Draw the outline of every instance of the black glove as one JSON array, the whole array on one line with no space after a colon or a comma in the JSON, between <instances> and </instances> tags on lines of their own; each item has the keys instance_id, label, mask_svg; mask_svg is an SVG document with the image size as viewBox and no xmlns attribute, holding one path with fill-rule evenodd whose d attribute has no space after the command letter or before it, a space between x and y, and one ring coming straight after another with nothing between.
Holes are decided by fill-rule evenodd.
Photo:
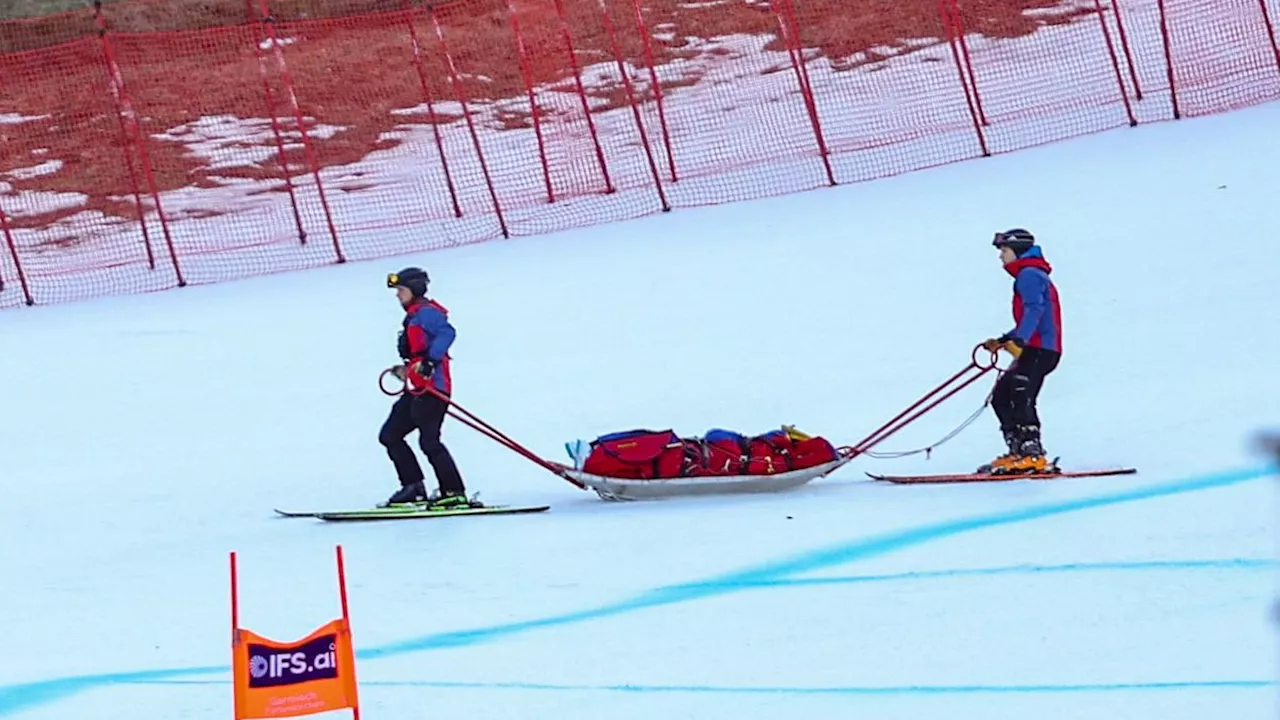
<instances>
[{"instance_id":1,"label":"black glove","mask_svg":"<svg viewBox=\"0 0 1280 720\"><path fill-rule=\"evenodd\" d=\"M431 379L435 369L435 364L430 358L422 357L415 361L413 368L423 379Z\"/></svg>"}]
</instances>

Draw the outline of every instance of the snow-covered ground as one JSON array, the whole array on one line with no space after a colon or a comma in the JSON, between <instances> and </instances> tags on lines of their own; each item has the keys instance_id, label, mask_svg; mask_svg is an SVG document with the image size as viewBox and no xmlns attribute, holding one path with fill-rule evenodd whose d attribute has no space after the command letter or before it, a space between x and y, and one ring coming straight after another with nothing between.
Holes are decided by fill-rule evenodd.
<instances>
[{"instance_id":1,"label":"snow-covered ground","mask_svg":"<svg viewBox=\"0 0 1280 720\"><path fill-rule=\"evenodd\" d=\"M1273 718L1276 692L1274 477L1251 443L1257 431L1280 424L1274 308L1280 303L1280 263L1268 248L1280 227L1273 191L1280 183L1280 103L1234 113L1123 130L869 183L672 214L560 234L236 282L1 314L0 517L0 615L6 619L0 714L28 719L224 718L230 714L227 551L239 551L243 625L277 639L297 638L337 615L332 546L344 545L365 718L657 718ZM906 487L868 484L861 473L971 469L1000 449L990 415L926 459L858 460L831 477L784 495L617 504L577 490L455 423L445 433L472 490L491 502L552 504L542 515L337 526L272 517L272 507L362 506L385 498L395 484L376 435L389 403L373 383L392 360L399 315L384 273L422 263L460 331L454 353L457 401L545 455L561 458L563 441L631 427L670 427L690 435L716 426L759 432L786 422L845 443L862 437L966 362L973 343L1009 328L1009 281L989 244L992 231L1022 225L1039 234L1063 296L1066 356L1041 396L1048 448L1070 467L1136 465L1137 476L968 486ZM881 449L920 447L943 435L981 405L987 384L961 394Z\"/></svg>"}]
</instances>

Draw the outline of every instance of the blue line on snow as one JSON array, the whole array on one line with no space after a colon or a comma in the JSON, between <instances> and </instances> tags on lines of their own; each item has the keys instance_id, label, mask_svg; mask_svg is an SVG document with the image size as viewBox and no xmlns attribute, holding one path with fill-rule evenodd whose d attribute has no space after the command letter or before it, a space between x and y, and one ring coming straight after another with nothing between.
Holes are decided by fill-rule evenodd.
<instances>
[{"instance_id":1,"label":"blue line on snow","mask_svg":"<svg viewBox=\"0 0 1280 720\"><path fill-rule=\"evenodd\" d=\"M1177 482L936 523L860 539L716 577L697 583L658 588L622 602L582 611L526 621L469 630L426 635L365 650L357 654L361 659L373 659L432 649L475 644L539 628L565 625L665 605L738 592L783 578L788 575L845 564L972 531L1040 519L1061 514L1233 485L1267 476L1274 470L1270 465L1212 474ZM137 671L68 677L0 687L0 717L61 700L85 690L108 685L230 671L228 666Z\"/></svg>"},{"instance_id":2,"label":"blue line on snow","mask_svg":"<svg viewBox=\"0 0 1280 720\"><path fill-rule=\"evenodd\" d=\"M627 613L649 608L743 591L745 585L759 584L790 575L879 556L910 547L976 530L1040 519L1071 512L1231 485L1267 476L1272 471L1269 466L1219 473L1174 483L1136 488L1120 492L1010 510L992 514L946 521L864 538L809 552L749 569L726 574L695 583L659 588L617 603L565 614L483 628L426 635L365 650L362 656L370 659L429 649L462 646L513 635L533 629L564 625Z\"/></svg>"},{"instance_id":3,"label":"blue line on snow","mask_svg":"<svg viewBox=\"0 0 1280 720\"><path fill-rule=\"evenodd\" d=\"M1280 681L1266 680L1223 680L1074 684L986 685L826 686L822 687L782 686L645 685L569 684L512 682L394 681L362 681L360 686L448 689L515 690L569 692L618 692L642 694L654 693L813 695L909 695L1077 693L1203 689L1264 689L1280 686ZM218 680L161 680L139 681L139 684L164 685L230 685L230 679Z\"/></svg>"},{"instance_id":4,"label":"blue line on snow","mask_svg":"<svg viewBox=\"0 0 1280 720\"><path fill-rule=\"evenodd\" d=\"M1011 575L1034 575L1076 572L1104 572L1218 570L1280 570L1280 559L1265 559L1234 558L1228 559L1183 560L1093 563L1073 563L1057 565L1026 565L983 568L967 568L874 575L830 576L811 578L783 578L746 582L736 585L744 589L811 586L946 579ZM688 587L695 584L687 584L682 587Z\"/></svg>"},{"instance_id":5,"label":"blue line on snow","mask_svg":"<svg viewBox=\"0 0 1280 720\"><path fill-rule=\"evenodd\" d=\"M362 685L455 688L659 692L845 694L882 694L914 692L922 693L1075 692L1097 692L1125 689L1149 689L1227 687L1256 687L1259 681L1202 681L1132 684L1039 686L945 686L935 687L911 686L880 688L723 688L712 686L585 686L511 682L503 683L479 683L428 681L362 681ZM984 576L1054 574L1078 572L1229 570L1272 570L1280 567L1280 560L1242 558L1099 563L1077 563L1047 566L1039 565L945 570L892 574L812 578L786 578L738 585L741 589L929 580ZM103 684L229 684L230 679L210 680L165 679L160 677L165 671L144 672L94 676L34 683L27 688L32 704L43 704ZM227 673L227 667L211 667L174 670L171 674L182 675Z\"/></svg>"}]
</instances>

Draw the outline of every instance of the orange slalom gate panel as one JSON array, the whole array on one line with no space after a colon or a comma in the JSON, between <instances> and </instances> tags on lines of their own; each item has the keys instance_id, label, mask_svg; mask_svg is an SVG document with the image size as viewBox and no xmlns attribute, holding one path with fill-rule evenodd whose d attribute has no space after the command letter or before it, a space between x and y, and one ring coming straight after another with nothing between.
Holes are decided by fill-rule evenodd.
<instances>
[{"instance_id":1,"label":"orange slalom gate panel","mask_svg":"<svg viewBox=\"0 0 1280 720\"><path fill-rule=\"evenodd\" d=\"M280 643L244 629L239 630L239 646L234 649L234 659L236 720L301 716L344 709L357 710L358 700L354 677L354 657L345 621L337 619L319 628L310 635L295 643Z\"/></svg>"},{"instance_id":2,"label":"orange slalom gate panel","mask_svg":"<svg viewBox=\"0 0 1280 720\"><path fill-rule=\"evenodd\" d=\"M350 629L341 546L337 548L339 584L343 616L321 626L305 637L293 642L272 640L238 625L238 583L235 552L231 553L232 637L234 705L234 720L252 720L295 717L347 709L352 710L354 720L360 720L354 649Z\"/></svg>"}]
</instances>

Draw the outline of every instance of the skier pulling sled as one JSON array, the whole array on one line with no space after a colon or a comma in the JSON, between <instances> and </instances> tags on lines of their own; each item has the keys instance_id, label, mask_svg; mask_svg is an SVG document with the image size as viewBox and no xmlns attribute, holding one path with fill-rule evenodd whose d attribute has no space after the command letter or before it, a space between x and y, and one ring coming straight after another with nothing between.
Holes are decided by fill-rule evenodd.
<instances>
[{"instance_id":1,"label":"skier pulling sled","mask_svg":"<svg viewBox=\"0 0 1280 720\"><path fill-rule=\"evenodd\" d=\"M1014 328L995 338L984 340L974 351L971 364L932 393L937 393L962 376L976 370L977 374L963 385L940 398L939 402L996 367L997 353L1003 349L1015 358L1007 370L999 371L995 385L987 401L997 418L1008 451L972 473L922 476L896 476L870 475L876 479L898 482L951 482L1096 476L1135 473L1136 469L1128 468L1068 472L1058 468L1057 459L1049 460L1041 440L1041 424L1037 408L1037 400L1045 379L1057 368L1062 356L1062 316L1058 291L1050 276L1052 269L1032 234L1021 227L994 234L992 245L998 250L1001 267L1014 279L1012 305ZM991 353L988 364L978 360L979 348ZM960 428L977 418L976 414Z\"/></svg>"}]
</instances>

